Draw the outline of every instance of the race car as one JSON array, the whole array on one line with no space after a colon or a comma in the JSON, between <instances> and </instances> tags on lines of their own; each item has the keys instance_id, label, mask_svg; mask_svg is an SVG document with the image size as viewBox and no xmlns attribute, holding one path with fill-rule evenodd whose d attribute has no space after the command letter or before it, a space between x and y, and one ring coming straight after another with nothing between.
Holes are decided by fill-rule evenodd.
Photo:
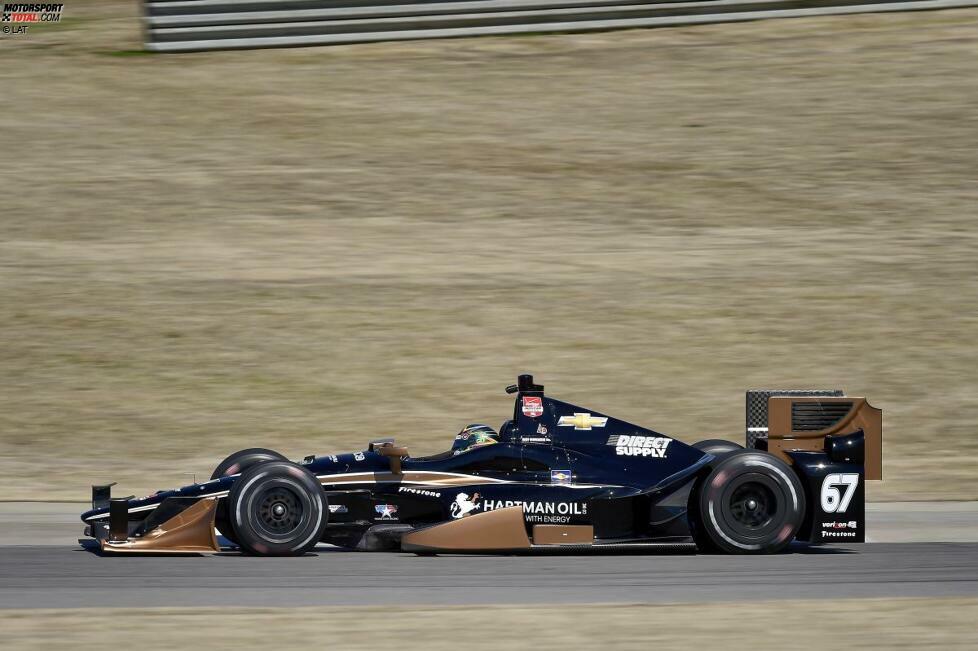
<instances>
[{"instance_id":1,"label":"race car","mask_svg":"<svg viewBox=\"0 0 978 651\"><path fill-rule=\"evenodd\" d=\"M688 445L665 434L547 396L528 374L506 390L516 396L513 414L498 430L483 424L468 425L455 437L449 450L433 456L413 457L392 439L373 441L361 452L307 457L296 463L268 449L246 449L230 455L216 467L210 480L137 498L111 498L111 485L92 486L92 509L82 514L88 543L104 553L204 553L221 551L215 527L228 545L251 555L304 555L321 542L364 551L402 551L423 554L480 552L519 553L549 550L614 550L695 544L699 552L741 554L777 553L792 543L864 542L864 481L882 479L882 413L863 398L844 396L841 391L748 391L747 396L747 447L715 438Z\"/></svg>"}]
</instances>

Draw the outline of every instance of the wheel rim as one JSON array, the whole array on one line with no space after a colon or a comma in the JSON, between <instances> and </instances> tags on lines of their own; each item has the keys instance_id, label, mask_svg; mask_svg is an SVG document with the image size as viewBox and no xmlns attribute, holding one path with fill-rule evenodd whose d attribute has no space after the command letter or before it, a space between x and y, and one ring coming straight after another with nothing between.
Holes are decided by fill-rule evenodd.
<instances>
[{"instance_id":1,"label":"wheel rim","mask_svg":"<svg viewBox=\"0 0 978 651\"><path fill-rule=\"evenodd\" d=\"M721 526L731 538L742 544L762 544L772 536L776 536L783 526L787 516L785 497L781 488L773 479L761 473L749 472L731 480L722 488L718 497L719 517Z\"/></svg>"},{"instance_id":2,"label":"wheel rim","mask_svg":"<svg viewBox=\"0 0 978 651\"><path fill-rule=\"evenodd\" d=\"M302 502L296 493L290 489L282 486L273 486L263 491L254 502L255 506L255 522L262 531L273 538L287 537L298 529L302 524L304 511Z\"/></svg>"},{"instance_id":3,"label":"wheel rim","mask_svg":"<svg viewBox=\"0 0 978 651\"><path fill-rule=\"evenodd\" d=\"M731 494L728 508L735 522L746 529L751 530L763 529L769 523L776 509L776 498L768 487L758 482L747 482L738 486Z\"/></svg>"}]
</instances>

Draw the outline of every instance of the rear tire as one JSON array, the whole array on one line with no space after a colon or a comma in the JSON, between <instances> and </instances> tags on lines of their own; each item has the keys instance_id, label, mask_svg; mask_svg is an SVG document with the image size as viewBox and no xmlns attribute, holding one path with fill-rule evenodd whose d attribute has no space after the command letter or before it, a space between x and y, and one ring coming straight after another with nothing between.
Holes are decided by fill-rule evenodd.
<instances>
[{"instance_id":1,"label":"rear tire","mask_svg":"<svg viewBox=\"0 0 978 651\"><path fill-rule=\"evenodd\" d=\"M692 447L713 455L720 457L732 452L744 449L741 445L730 441L719 439L709 439L692 444Z\"/></svg>"},{"instance_id":2,"label":"rear tire","mask_svg":"<svg viewBox=\"0 0 978 651\"><path fill-rule=\"evenodd\" d=\"M309 551L322 539L328 519L327 500L319 480L304 468L291 462L269 461L254 466L241 474L228 496L228 508L231 524L243 549L251 554L271 556L297 556Z\"/></svg>"},{"instance_id":3,"label":"rear tire","mask_svg":"<svg viewBox=\"0 0 978 651\"><path fill-rule=\"evenodd\" d=\"M693 491L690 502L691 527L694 539L702 552L719 551L731 554L768 554L780 552L792 541L801 525L805 512L805 497L801 483L790 466L775 456L762 452L743 450L730 453L719 461L711 473Z\"/></svg>"},{"instance_id":4,"label":"rear tire","mask_svg":"<svg viewBox=\"0 0 978 651\"><path fill-rule=\"evenodd\" d=\"M211 475L211 480L240 473L258 463L269 461L287 461L286 457L275 451L262 448L253 448L238 451L230 455L219 464ZM227 498L221 498L218 502L215 518L215 525L221 535L236 545L240 544L231 524L228 514Z\"/></svg>"}]
</instances>

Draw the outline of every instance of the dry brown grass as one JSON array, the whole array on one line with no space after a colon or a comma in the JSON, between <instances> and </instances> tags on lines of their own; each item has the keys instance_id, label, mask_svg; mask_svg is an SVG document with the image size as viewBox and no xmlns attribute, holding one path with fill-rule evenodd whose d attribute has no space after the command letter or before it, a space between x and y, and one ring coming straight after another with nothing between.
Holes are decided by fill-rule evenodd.
<instances>
[{"instance_id":1,"label":"dry brown grass","mask_svg":"<svg viewBox=\"0 0 978 651\"><path fill-rule=\"evenodd\" d=\"M395 434L417 451L437 451L466 421L500 422L512 407L501 390L519 371L531 370L557 395L693 440L709 435L743 436L743 389L754 386L843 387L885 409L885 482L870 493L878 498L977 498L978 232L975 222L978 158L978 11L840 17L646 31L167 56L122 56L138 42L133 2L71 3L66 24L0 43L0 171L4 190L0 218L0 498L85 498L89 482L118 479L123 491L140 493L206 474L226 452L261 443L294 455L359 447L372 437Z\"/></svg>"},{"instance_id":2,"label":"dry brown grass","mask_svg":"<svg viewBox=\"0 0 978 651\"><path fill-rule=\"evenodd\" d=\"M330 648L349 650L388 648L431 651L525 649L540 651L592 648L631 649L689 649L699 645L718 645L723 649L780 650L787 648L904 649L973 649L978 598L935 598L931 599L854 599L712 604L550 606L389 607L226 609L100 609L0 611L0 641L5 649L100 648L127 647L137 640L140 649L233 648L237 650L318 646L317 639Z\"/></svg>"}]
</instances>

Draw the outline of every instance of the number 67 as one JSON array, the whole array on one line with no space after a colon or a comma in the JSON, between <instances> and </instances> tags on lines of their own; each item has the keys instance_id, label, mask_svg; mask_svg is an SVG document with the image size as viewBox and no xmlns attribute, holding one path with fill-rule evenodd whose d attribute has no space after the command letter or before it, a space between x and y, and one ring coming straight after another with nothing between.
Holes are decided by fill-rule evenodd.
<instances>
[{"instance_id":1,"label":"number 67","mask_svg":"<svg viewBox=\"0 0 978 651\"><path fill-rule=\"evenodd\" d=\"M821 509L827 513L844 513L850 504L859 480L859 475L855 473L846 473L842 474L828 474L823 481L821 489ZM844 496L836 486L846 486Z\"/></svg>"}]
</instances>

